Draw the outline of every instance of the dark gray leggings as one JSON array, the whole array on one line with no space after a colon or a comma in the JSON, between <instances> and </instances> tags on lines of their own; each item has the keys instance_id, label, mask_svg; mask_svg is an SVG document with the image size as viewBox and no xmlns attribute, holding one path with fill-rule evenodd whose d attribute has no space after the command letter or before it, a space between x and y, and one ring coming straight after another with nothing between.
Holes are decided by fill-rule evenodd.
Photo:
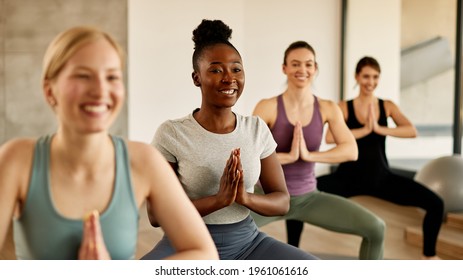
<instances>
[{"instance_id":1,"label":"dark gray leggings","mask_svg":"<svg viewBox=\"0 0 463 280\"><path fill-rule=\"evenodd\" d=\"M235 224L213 225L207 225L210 233L216 245L221 260L316 260L318 258L300 249L272 238L259 231L252 218L249 216L243 220ZM176 252L165 235L163 237L153 249L141 258L144 260L155 260L162 259Z\"/></svg>"}]
</instances>

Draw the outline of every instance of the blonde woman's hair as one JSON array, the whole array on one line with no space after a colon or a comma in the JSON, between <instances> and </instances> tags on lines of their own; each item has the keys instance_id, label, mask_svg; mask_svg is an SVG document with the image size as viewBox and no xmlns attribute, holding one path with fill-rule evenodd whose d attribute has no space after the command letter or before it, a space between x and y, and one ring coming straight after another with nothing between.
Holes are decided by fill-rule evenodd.
<instances>
[{"instance_id":1,"label":"blonde woman's hair","mask_svg":"<svg viewBox=\"0 0 463 280\"><path fill-rule=\"evenodd\" d=\"M118 43L107 33L95 27L87 26L77 26L69 29L57 35L47 48L43 61L42 78L42 82L56 78L69 60L80 48L89 43L95 42L100 39L105 39L112 45L118 54L121 60L121 67L124 67L124 52Z\"/></svg>"}]
</instances>

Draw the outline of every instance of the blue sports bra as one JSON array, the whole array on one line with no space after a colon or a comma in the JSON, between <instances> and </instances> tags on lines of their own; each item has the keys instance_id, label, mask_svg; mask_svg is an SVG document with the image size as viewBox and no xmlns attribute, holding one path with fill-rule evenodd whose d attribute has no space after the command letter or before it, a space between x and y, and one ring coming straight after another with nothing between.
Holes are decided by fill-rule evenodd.
<instances>
[{"instance_id":1,"label":"blue sports bra","mask_svg":"<svg viewBox=\"0 0 463 280\"><path fill-rule=\"evenodd\" d=\"M21 216L13 221L16 255L18 259L77 259L79 249L82 239L83 221L66 218L60 215L54 207L50 190L49 177L49 170L50 146L52 135L40 137L35 146L32 170L27 197ZM136 251L139 215L133 191L130 173L130 161L125 143L121 138L111 136L115 148L116 166L116 175L112 197L107 209L99 217L106 246L112 259L133 259Z\"/></svg>"}]
</instances>

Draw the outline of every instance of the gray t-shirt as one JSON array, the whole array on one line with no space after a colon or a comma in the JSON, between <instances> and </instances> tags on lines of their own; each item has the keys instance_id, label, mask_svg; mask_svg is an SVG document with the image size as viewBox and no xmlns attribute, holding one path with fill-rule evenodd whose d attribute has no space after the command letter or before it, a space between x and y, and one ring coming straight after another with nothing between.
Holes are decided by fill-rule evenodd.
<instances>
[{"instance_id":1,"label":"gray t-shirt","mask_svg":"<svg viewBox=\"0 0 463 280\"><path fill-rule=\"evenodd\" d=\"M220 179L223 173L224 168L232 150L239 147L241 151L241 161L244 174L244 182L247 192L252 193L260 175L261 167L260 160L270 156L275 150L276 144L267 125L259 118L255 116L243 116L236 114L236 129L229 134L218 134L206 131L194 118L192 113L184 118L166 121L157 129L152 143L164 156L169 162L178 164L178 177L186 193L192 200L207 196L214 195L218 192ZM233 204L203 217L206 224L225 224L239 222L246 218L250 212L246 207L233 203Z\"/></svg>"}]
</instances>

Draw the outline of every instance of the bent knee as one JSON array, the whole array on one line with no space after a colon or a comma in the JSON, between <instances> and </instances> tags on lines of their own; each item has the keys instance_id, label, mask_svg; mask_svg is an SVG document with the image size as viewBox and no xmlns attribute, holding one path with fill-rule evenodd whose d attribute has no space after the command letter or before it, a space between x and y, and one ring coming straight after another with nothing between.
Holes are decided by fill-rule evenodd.
<instances>
[{"instance_id":1,"label":"bent knee","mask_svg":"<svg viewBox=\"0 0 463 280\"><path fill-rule=\"evenodd\" d=\"M384 220L378 217L374 217L376 218L369 224L370 226L368 230L368 238L375 240L380 240L384 239L386 227L386 224Z\"/></svg>"}]
</instances>

